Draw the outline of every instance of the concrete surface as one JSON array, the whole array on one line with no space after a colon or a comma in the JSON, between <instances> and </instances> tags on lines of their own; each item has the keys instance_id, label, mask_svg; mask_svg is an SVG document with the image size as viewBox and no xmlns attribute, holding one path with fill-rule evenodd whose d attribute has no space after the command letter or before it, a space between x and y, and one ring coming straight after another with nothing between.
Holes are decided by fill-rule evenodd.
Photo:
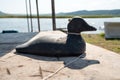
<instances>
[{"instance_id":1,"label":"concrete surface","mask_svg":"<svg viewBox=\"0 0 120 80\"><path fill-rule=\"evenodd\" d=\"M104 22L105 30L105 38L120 38L120 22Z\"/></svg>"},{"instance_id":2,"label":"concrete surface","mask_svg":"<svg viewBox=\"0 0 120 80\"><path fill-rule=\"evenodd\" d=\"M5 34L0 33L0 56L2 56L7 53L14 49L17 45L21 44L27 41L37 34L36 32L34 33L3 33Z\"/></svg>"},{"instance_id":3,"label":"concrete surface","mask_svg":"<svg viewBox=\"0 0 120 80\"><path fill-rule=\"evenodd\" d=\"M0 58L0 80L120 80L120 55L117 54L108 50L101 48L97 46L92 45L87 43L87 46L86 55L84 58L72 57L58 57L60 58L54 57L46 57L33 55L23 54L19 54L15 53L14 47L11 45L17 45L27 41L30 38L36 34L27 36L30 33L27 33L27 35L20 33L18 34L14 34L20 39L16 39L16 37L10 36L12 34L10 34L6 38L4 33L4 39L2 34L0 34L0 54L2 53L2 55ZM48 78L47 77L52 74L56 72L57 70L61 68L62 66L62 69L52 76ZM11 37L11 44L6 43L5 39L10 39ZM68 65L66 64L73 61L74 62ZM16 41L13 41L17 43L12 43L12 39ZM63 34L65 33L62 33L58 31L58 33ZM26 38L27 38L25 41L23 40ZM3 48L6 48L4 51ZM2 40L4 43L2 44ZM8 46L9 44L11 46ZM21 35L23 36L18 36ZM18 42L21 41L23 42ZM1 47L1 43L2 45ZM7 48L8 47L8 50ZM9 48L10 47L12 48ZM67 67L64 67L65 66Z\"/></svg>"}]
</instances>

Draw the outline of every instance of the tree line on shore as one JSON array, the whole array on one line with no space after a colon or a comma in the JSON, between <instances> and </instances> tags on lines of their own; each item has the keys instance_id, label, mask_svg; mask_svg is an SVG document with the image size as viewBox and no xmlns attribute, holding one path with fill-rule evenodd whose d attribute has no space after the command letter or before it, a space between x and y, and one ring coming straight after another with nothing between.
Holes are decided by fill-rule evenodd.
<instances>
[{"instance_id":1,"label":"tree line on shore","mask_svg":"<svg viewBox=\"0 0 120 80\"><path fill-rule=\"evenodd\" d=\"M65 13L61 12L63 13L56 13L56 18L70 18L74 16L79 16L85 18L105 18L116 17L120 17L120 9L116 9L112 10L96 10L92 11L82 10L70 12ZM0 11L0 18L31 18L31 17L33 18L37 18L37 16L38 15L34 14L32 16L25 14L13 14L5 13ZM40 14L40 16L38 17L43 18L50 18L53 16L50 14Z\"/></svg>"}]
</instances>

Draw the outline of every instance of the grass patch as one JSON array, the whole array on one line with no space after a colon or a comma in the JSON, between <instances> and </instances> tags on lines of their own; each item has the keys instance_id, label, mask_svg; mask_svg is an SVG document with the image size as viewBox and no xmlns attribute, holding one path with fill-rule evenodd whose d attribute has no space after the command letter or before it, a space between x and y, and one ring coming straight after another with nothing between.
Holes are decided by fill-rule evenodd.
<instances>
[{"instance_id":1,"label":"grass patch","mask_svg":"<svg viewBox=\"0 0 120 80\"><path fill-rule=\"evenodd\" d=\"M83 37L86 42L99 46L112 51L120 54L120 39L108 40L107 41L104 37L104 34L102 33L100 34L82 34Z\"/></svg>"}]
</instances>

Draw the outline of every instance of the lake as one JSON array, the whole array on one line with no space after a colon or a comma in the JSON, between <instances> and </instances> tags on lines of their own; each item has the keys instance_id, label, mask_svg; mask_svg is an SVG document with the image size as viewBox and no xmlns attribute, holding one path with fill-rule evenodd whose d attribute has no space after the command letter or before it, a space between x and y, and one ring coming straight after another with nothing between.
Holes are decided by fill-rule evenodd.
<instances>
[{"instance_id":1,"label":"lake","mask_svg":"<svg viewBox=\"0 0 120 80\"><path fill-rule=\"evenodd\" d=\"M16 30L20 32L28 32L28 28L27 25L28 27L27 23L27 19L25 18L0 18L0 32L2 32L4 30ZM120 18L116 17L117 18L84 18L87 23L97 28L97 31L95 33L103 32L104 30L104 22L120 22ZM50 18L41 18L40 21L41 30L44 31L52 30L52 19ZM56 24L57 28L66 28L68 23L68 18L57 18L56 20ZM36 32L38 31L37 20L36 18L33 18L33 31Z\"/></svg>"}]
</instances>

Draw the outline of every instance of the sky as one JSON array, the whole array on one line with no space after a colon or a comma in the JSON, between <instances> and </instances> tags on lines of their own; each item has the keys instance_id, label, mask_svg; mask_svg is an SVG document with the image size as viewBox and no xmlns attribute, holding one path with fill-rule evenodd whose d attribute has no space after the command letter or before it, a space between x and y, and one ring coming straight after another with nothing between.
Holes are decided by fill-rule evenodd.
<instances>
[{"instance_id":1,"label":"sky","mask_svg":"<svg viewBox=\"0 0 120 80\"><path fill-rule=\"evenodd\" d=\"M69 12L81 10L109 10L116 9L120 9L120 0L55 0L55 9L56 13L65 12ZM25 0L0 0L0 11L7 13L14 14L26 14L26 11ZM39 8L39 12L40 14L44 14L51 13L51 0L38 0ZM36 8L35 1L37 0L31 0L32 10L32 14L36 14Z\"/></svg>"}]
</instances>

